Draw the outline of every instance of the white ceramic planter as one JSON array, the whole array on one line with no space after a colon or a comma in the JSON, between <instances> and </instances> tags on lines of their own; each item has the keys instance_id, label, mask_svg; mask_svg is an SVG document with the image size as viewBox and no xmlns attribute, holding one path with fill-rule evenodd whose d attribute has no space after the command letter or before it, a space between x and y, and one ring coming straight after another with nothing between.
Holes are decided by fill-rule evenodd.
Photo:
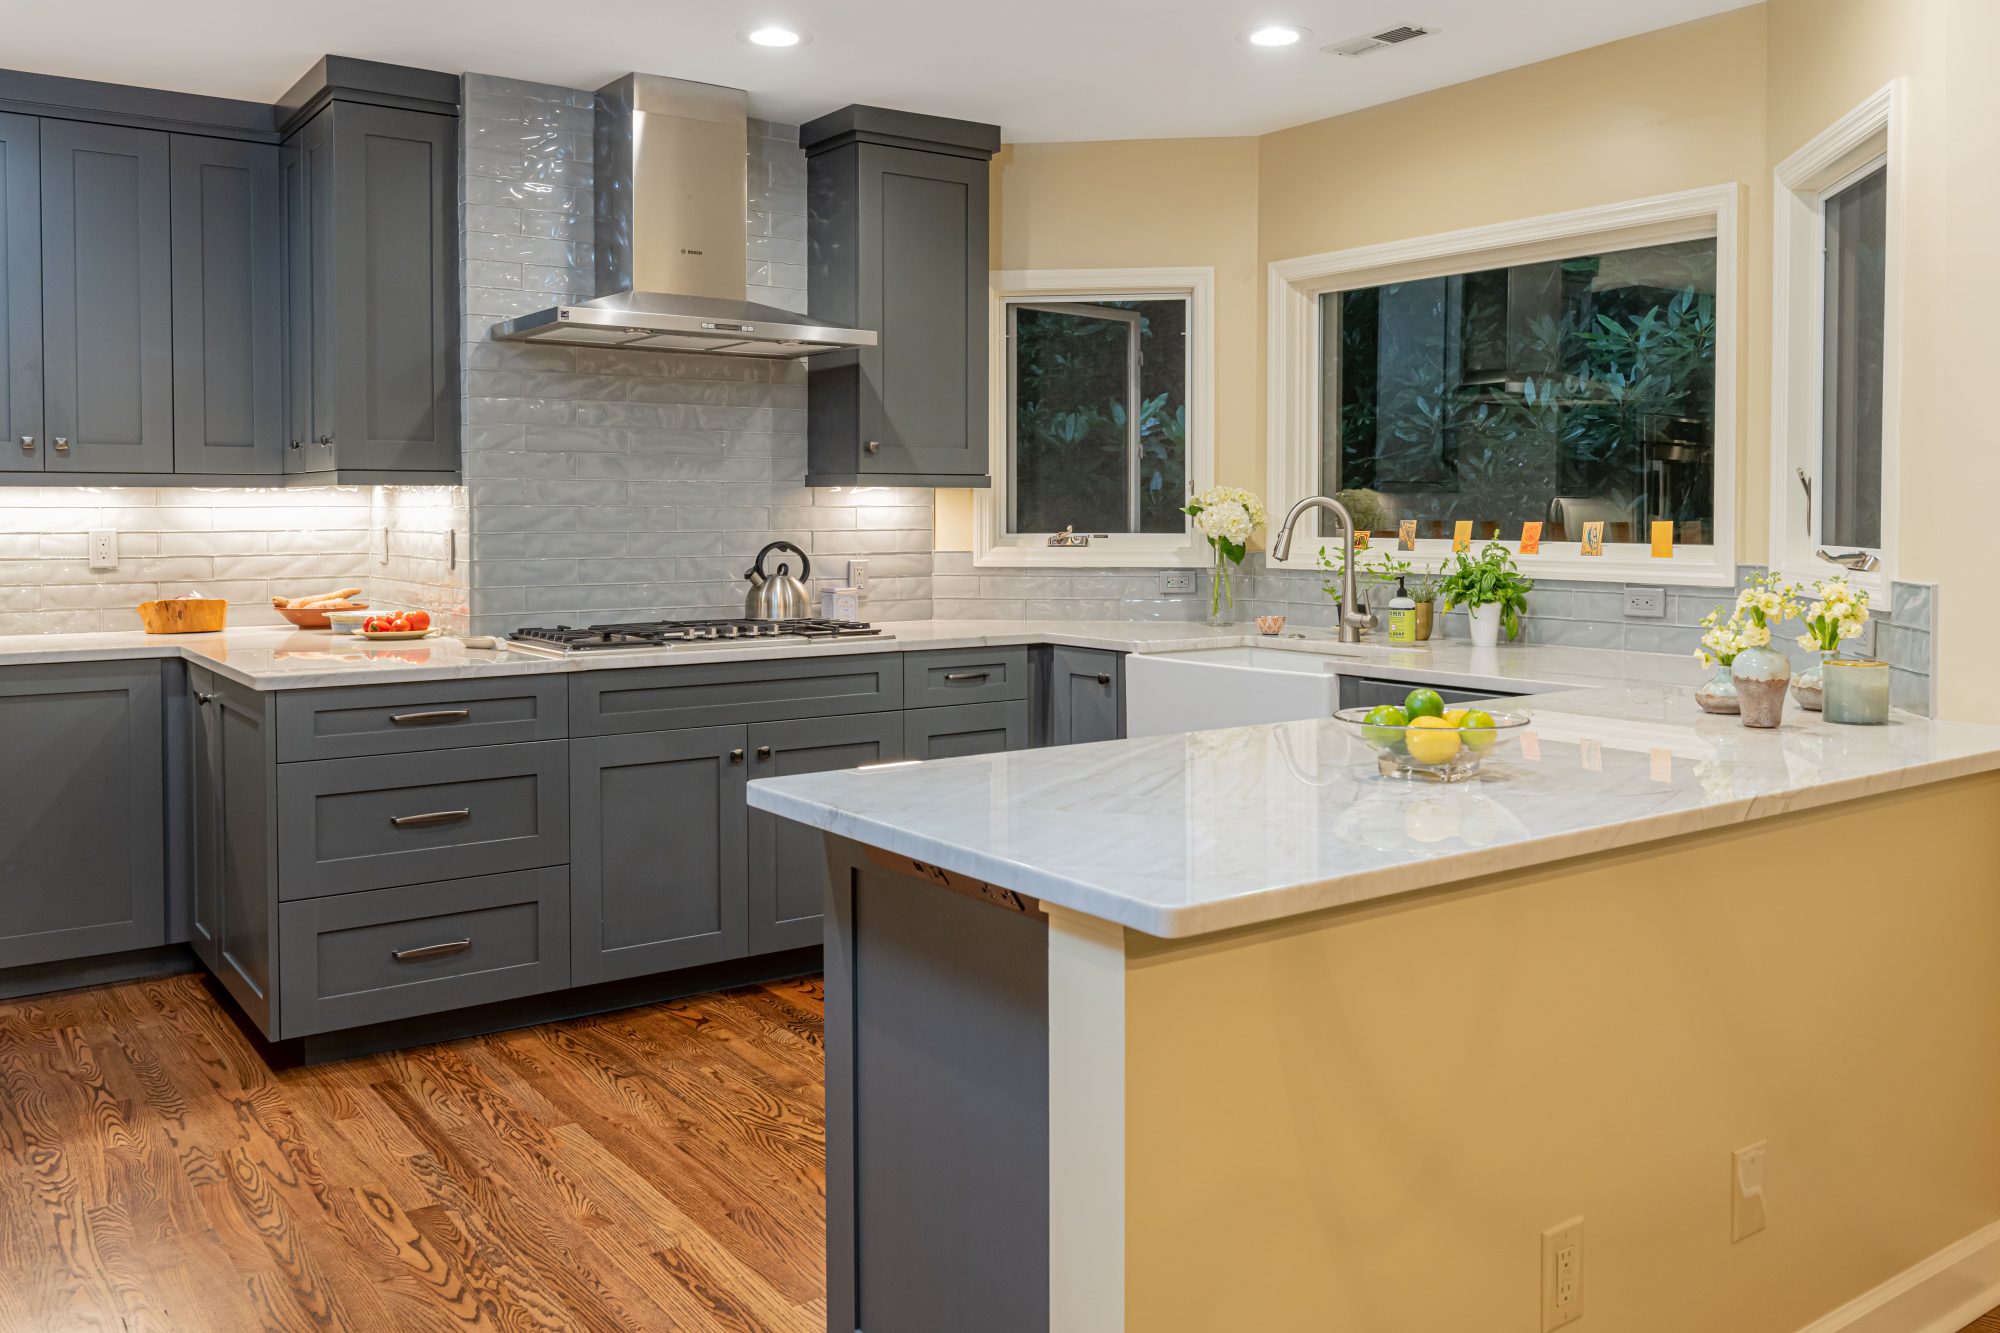
<instances>
[{"instance_id":1,"label":"white ceramic planter","mask_svg":"<svg viewBox=\"0 0 2000 1333\"><path fill-rule=\"evenodd\" d=\"M1474 647L1490 648L1497 645L1502 621L1502 608L1500 604L1494 603L1483 606L1468 608L1471 641Z\"/></svg>"}]
</instances>

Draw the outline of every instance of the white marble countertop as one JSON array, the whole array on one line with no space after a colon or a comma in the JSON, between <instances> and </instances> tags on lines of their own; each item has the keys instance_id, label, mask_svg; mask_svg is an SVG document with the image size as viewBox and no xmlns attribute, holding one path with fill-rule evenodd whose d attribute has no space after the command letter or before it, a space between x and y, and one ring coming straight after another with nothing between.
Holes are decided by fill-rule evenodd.
<instances>
[{"instance_id":1,"label":"white marble countertop","mask_svg":"<svg viewBox=\"0 0 2000 1333\"><path fill-rule=\"evenodd\" d=\"M749 786L752 806L1156 936L1187 937L1383 897L2000 768L2000 727L1934 721L1899 713L1883 727L1836 726L1789 706L1781 729L1757 732L1698 710L1685 686L1608 683L1509 702L1533 716L1532 737L1505 742L1479 778L1449 787L1382 777L1370 750L1341 723L1326 719L757 781ZM1518 649L1514 665L1536 662L1536 649Z\"/></svg>"}]
</instances>

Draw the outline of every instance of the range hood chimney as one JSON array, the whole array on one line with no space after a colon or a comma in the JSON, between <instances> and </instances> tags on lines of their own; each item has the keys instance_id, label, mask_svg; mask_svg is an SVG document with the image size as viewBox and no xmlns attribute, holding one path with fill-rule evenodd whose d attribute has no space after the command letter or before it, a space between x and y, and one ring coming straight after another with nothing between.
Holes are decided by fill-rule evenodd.
<instances>
[{"instance_id":1,"label":"range hood chimney","mask_svg":"<svg viewBox=\"0 0 2000 1333\"><path fill-rule=\"evenodd\" d=\"M741 89L632 73L596 93L594 151L596 299L579 304L557 306L497 324L491 336L510 341L670 352L696 352L785 359L877 344L875 332L817 323L807 316L747 301L747 96Z\"/></svg>"}]
</instances>

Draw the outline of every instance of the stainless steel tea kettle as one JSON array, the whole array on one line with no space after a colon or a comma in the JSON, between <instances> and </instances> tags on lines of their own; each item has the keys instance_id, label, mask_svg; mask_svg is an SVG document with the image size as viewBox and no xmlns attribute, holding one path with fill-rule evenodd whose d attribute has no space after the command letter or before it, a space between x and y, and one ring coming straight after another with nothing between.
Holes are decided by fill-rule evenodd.
<instances>
[{"instance_id":1,"label":"stainless steel tea kettle","mask_svg":"<svg viewBox=\"0 0 2000 1333\"><path fill-rule=\"evenodd\" d=\"M745 604L745 618L757 620L780 620L810 618L813 613L805 579L811 576L809 559L803 550L789 541L772 541L760 551L753 566L745 574L751 585ZM765 560L774 550L786 550L797 554L802 565L798 578L790 575L788 562L779 563L775 576L764 571Z\"/></svg>"}]
</instances>

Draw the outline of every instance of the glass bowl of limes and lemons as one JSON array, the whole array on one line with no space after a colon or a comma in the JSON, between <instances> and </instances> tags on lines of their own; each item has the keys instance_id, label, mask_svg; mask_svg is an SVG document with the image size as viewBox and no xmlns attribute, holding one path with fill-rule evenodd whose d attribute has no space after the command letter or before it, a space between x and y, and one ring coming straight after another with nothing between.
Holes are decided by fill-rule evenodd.
<instances>
[{"instance_id":1,"label":"glass bowl of limes and lemons","mask_svg":"<svg viewBox=\"0 0 2000 1333\"><path fill-rule=\"evenodd\" d=\"M1461 781L1477 776L1488 758L1530 720L1523 714L1491 709L1478 704L1448 708L1436 690L1422 687L1411 690L1403 703L1341 709L1333 716L1351 729L1376 753L1380 772L1388 776L1447 782Z\"/></svg>"}]
</instances>

